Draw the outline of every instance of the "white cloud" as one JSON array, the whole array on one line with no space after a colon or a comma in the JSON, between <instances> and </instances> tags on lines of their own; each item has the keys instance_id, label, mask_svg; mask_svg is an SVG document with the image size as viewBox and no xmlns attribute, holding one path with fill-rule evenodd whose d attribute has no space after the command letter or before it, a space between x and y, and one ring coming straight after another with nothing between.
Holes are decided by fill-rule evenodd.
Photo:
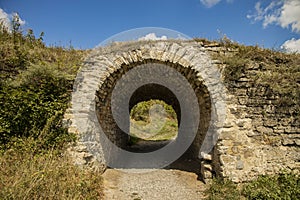
<instances>
[{"instance_id":1,"label":"white cloud","mask_svg":"<svg viewBox=\"0 0 300 200\"><path fill-rule=\"evenodd\" d=\"M287 50L285 51L292 53L296 53L294 52L300 53L300 39L291 38L293 39L289 40L288 40L284 42L284 44L280 47L285 50Z\"/></svg>"},{"instance_id":2,"label":"white cloud","mask_svg":"<svg viewBox=\"0 0 300 200\"><path fill-rule=\"evenodd\" d=\"M220 2L222 0L200 0L201 3L208 8L210 8L214 6ZM233 3L234 0L226 0L227 3Z\"/></svg>"},{"instance_id":3,"label":"white cloud","mask_svg":"<svg viewBox=\"0 0 300 200\"><path fill-rule=\"evenodd\" d=\"M285 28L286 28L290 26L291 24L292 30L292 31L300 33L300 1L298 0L290 0L286 2L285 3L282 9L280 19L279 17L280 25Z\"/></svg>"},{"instance_id":4,"label":"white cloud","mask_svg":"<svg viewBox=\"0 0 300 200\"><path fill-rule=\"evenodd\" d=\"M0 8L0 23L2 23L4 27L5 28L9 31L13 30L12 29L12 23L11 23L14 17L18 17L19 18L19 22L21 26L25 25L26 22L20 18L19 14L17 13L13 13L9 14L4 11L4 10Z\"/></svg>"},{"instance_id":5,"label":"white cloud","mask_svg":"<svg viewBox=\"0 0 300 200\"><path fill-rule=\"evenodd\" d=\"M293 32L300 33L300 1L298 0L273 0L270 4L262 6L262 4L260 1L255 4L255 13L252 15L247 15L248 20L249 19L253 19L255 21L262 21L263 26L265 29L268 25L275 24L280 26L283 28L291 28Z\"/></svg>"},{"instance_id":6,"label":"white cloud","mask_svg":"<svg viewBox=\"0 0 300 200\"><path fill-rule=\"evenodd\" d=\"M204 5L209 8L212 7L221 1L222 0L200 0L200 2Z\"/></svg>"},{"instance_id":7,"label":"white cloud","mask_svg":"<svg viewBox=\"0 0 300 200\"><path fill-rule=\"evenodd\" d=\"M144 40L167 40L167 36L164 36L164 35L160 37L157 37L155 33L150 33L146 35L145 36L138 39L139 41Z\"/></svg>"},{"instance_id":8,"label":"white cloud","mask_svg":"<svg viewBox=\"0 0 300 200\"><path fill-rule=\"evenodd\" d=\"M2 11L4 10L0 8L0 24L1 22L6 29L10 29L10 22L9 15L4 11Z\"/></svg>"}]
</instances>

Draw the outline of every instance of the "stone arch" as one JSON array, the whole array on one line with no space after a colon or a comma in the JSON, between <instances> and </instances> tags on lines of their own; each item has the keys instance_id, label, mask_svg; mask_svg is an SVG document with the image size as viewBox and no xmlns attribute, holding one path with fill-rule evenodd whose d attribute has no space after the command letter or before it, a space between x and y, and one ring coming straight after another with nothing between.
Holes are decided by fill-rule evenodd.
<instances>
[{"instance_id":1,"label":"stone arch","mask_svg":"<svg viewBox=\"0 0 300 200\"><path fill-rule=\"evenodd\" d=\"M217 135L221 130L222 124L226 115L224 89L218 69L214 65L212 61L203 48L191 41L148 41L142 42L117 43L107 47L95 49L88 57L76 79L72 96L72 124L69 130L79 134L78 146L74 148L75 154L83 154L84 164L91 164L101 169L106 167L109 157L105 140L100 132L104 131L111 141L122 147L126 134L123 134L115 125L113 119L110 115L110 95L118 79L128 72L130 69L145 63L160 63L173 68L182 74L189 82L197 95L200 111L201 120L198 132L194 141L189 151L193 157L201 156L201 152L210 153L212 146L216 143ZM174 104L175 108L178 112L179 108Z\"/></svg>"},{"instance_id":2,"label":"stone arch","mask_svg":"<svg viewBox=\"0 0 300 200\"><path fill-rule=\"evenodd\" d=\"M207 88L203 85L202 80L199 80L194 70L189 67L184 67L178 64L171 63L167 62L163 63L157 60L145 60L141 63L131 63L126 66L121 66L122 72L118 69L110 75L104 82L96 92L97 99L96 111L99 122L103 130L111 141L121 148L126 149L127 139L128 135L118 128L117 124L113 122L113 117L111 111L111 95L117 81L128 71L136 66L143 64L156 63L160 63L175 69L186 77L189 76L188 80L196 94L199 106L201 107L200 112L200 116L201 120L198 126L198 129L196 137L192 145L189 149L188 153L191 158L196 159L202 143L207 132L210 120L211 108L210 96ZM129 110L136 104L139 102L152 99L160 99L173 106L173 107L177 114L179 123L180 121L181 112L179 103L175 95L167 88L161 85L153 84L147 84L137 89L131 97L129 104ZM110 158L110 155L106 156Z\"/></svg>"}]
</instances>

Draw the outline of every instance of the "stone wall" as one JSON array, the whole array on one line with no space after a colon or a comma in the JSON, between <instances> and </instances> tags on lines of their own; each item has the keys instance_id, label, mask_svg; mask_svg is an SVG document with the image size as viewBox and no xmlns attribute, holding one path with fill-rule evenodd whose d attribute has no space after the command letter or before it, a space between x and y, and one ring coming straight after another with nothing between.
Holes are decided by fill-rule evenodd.
<instances>
[{"instance_id":1,"label":"stone wall","mask_svg":"<svg viewBox=\"0 0 300 200\"><path fill-rule=\"evenodd\" d=\"M77 145L71 148L70 153L76 164L87 165L100 170L104 170L110 160L116 155L113 149L111 152L106 149L107 141L102 132L117 146L123 147L127 137L118 128L111 114L110 100L112 91L117 81L131 69L144 63L159 63L175 69L186 77L194 90L198 100L201 119L197 135L190 149L194 157L199 157L203 160L200 167L203 178L211 178L213 174L229 178L236 182L245 181L251 179L259 174L275 173L282 169L289 170L299 170L299 147L300 143L299 136L300 129L299 122L274 103L279 97L269 94L267 88L259 87L253 83L252 75L261 69L258 63L249 63L238 80L226 82L221 75L222 71L226 66L214 58L221 53L233 53L229 49L215 45L206 45L190 41L164 41L116 43L111 46L94 50L87 58L76 80L72 100L72 106L66 114L65 119L69 126L69 131L78 134L79 138ZM159 97L167 102L169 96L162 93ZM206 152L209 146L216 143L214 150ZM178 116L178 109L174 103L175 110ZM145 97L152 95L146 92Z\"/></svg>"},{"instance_id":2,"label":"stone wall","mask_svg":"<svg viewBox=\"0 0 300 200\"><path fill-rule=\"evenodd\" d=\"M300 165L300 150L299 146L300 142L300 128L299 113L293 109L292 104L288 105L284 105L280 103L285 97L273 91L268 84L261 84L255 80L260 73L265 70L261 62L249 61L235 80L227 80L226 86L228 94L231 98L227 103L228 113L225 125L214 153L214 156L220 159L215 164L215 168L220 175L228 177L237 182L251 179L259 174L273 174L282 171L293 171L299 173ZM221 53L220 48L216 48L210 52L211 57L216 57ZM227 68L226 64L218 63L220 69Z\"/></svg>"}]
</instances>

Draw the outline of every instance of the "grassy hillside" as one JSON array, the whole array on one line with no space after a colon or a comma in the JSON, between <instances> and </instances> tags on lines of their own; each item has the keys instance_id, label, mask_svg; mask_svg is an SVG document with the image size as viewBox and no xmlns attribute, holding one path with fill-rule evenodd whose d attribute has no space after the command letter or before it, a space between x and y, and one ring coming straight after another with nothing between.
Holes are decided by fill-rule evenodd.
<instances>
[{"instance_id":1,"label":"grassy hillside","mask_svg":"<svg viewBox=\"0 0 300 200\"><path fill-rule=\"evenodd\" d=\"M26 33L21 32L20 27L15 19L13 29L10 33L4 28L0 28L0 143L0 199L99 199L102 195L102 177L92 172L81 170L73 165L64 154L65 144L74 140L74 135L70 135L62 126L62 119L64 112L68 105L73 80L84 56L87 51L76 50L71 47L67 48L59 47L46 47L43 42L43 34L37 39L31 29Z\"/></svg>"},{"instance_id":2,"label":"grassy hillside","mask_svg":"<svg viewBox=\"0 0 300 200\"><path fill-rule=\"evenodd\" d=\"M60 129L60 120L68 104L72 87L72 82L80 65L82 58L85 53L84 51L76 50L71 48L55 47L46 47L43 43L42 33L39 38L35 38L33 31L29 30L25 35L19 29L18 21L15 20L12 32L8 32L3 27L0 33L0 87L0 99L2 107L0 111L0 144L5 145L13 138L28 137L39 138L43 138L45 146L57 145L57 136L60 135L60 140L70 140L71 138L64 133L64 130Z\"/></svg>"},{"instance_id":3,"label":"grassy hillside","mask_svg":"<svg viewBox=\"0 0 300 200\"><path fill-rule=\"evenodd\" d=\"M132 109L130 113L130 135L137 141L139 139L156 141L169 140L176 138L178 131L177 115L171 106L160 100L151 100L147 101L141 102L135 105Z\"/></svg>"}]
</instances>

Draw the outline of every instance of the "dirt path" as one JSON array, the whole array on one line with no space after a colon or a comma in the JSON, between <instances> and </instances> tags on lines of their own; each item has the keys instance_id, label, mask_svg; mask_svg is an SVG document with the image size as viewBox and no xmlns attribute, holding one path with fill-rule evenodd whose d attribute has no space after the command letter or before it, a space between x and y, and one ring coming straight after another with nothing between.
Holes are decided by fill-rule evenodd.
<instances>
[{"instance_id":1,"label":"dirt path","mask_svg":"<svg viewBox=\"0 0 300 200\"><path fill-rule=\"evenodd\" d=\"M190 200L203 199L203 192L206 186L203 182L197 180L197 176L195 173L177 170L157 169L159 170L148 170L144 169L140 170L129 169L125 170L108 169L103 175L104 179L104 188L105 200L157 200L155 199L164 200Z\"/></svg>"}]
</instances>

